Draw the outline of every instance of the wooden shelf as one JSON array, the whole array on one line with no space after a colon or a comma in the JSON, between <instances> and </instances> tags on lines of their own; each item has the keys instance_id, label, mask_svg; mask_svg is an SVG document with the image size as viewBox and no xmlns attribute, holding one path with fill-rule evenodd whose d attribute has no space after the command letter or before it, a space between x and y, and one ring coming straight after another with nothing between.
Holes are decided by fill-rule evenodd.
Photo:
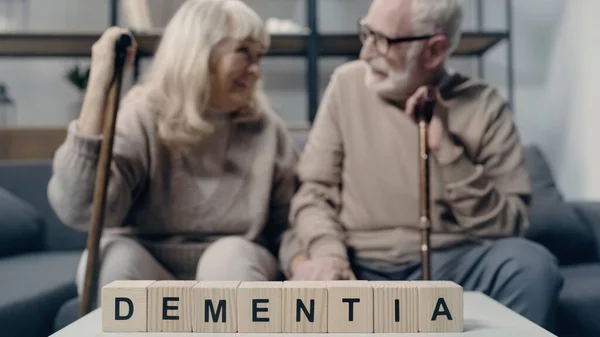
<instances>
[{"instance_id":1,"label":"wooden shelf","mask_svg":"<svg viewBox=\"0 0 600 337\"><path fill-rule=\"evenodd\" d=\"M100 33L94 32L50 32L38 33L32 32L30 33L10 33L0 34L0 57L88 57L93 43L98 40ZM454 56L476 56L481 55L504 39L508 38L508 32L464 32L459 46ZM325 34L320 36L321 40L321 56L357 56L360 51L361 45L356 34ZM272 35L272 44L269 54L271 56L305 56L307 52L307 35ZM160 39L160 34L146 33L137 33L136 38L140 56L147 57L152 55Z\"/></svg>"},{"instance_id":2,"label":"wooden shelf","mask_svg":"<svg viewBox=\"0 0 600 337\"><path fill-rule=\"evenodd\" d=\"M508 33L504 32L463 32L460 43L452 56L479 56L483 54L488 50L503 40L509 37ZM356 34L330 34L321 36L322 56L357 56L360 52L361 44Z\"/></svg>"},{"instance_id":3,"label":"wooden shelf","mask_svg":"<svg viewBox=\"0 0 600 337\"><path fill-rule=\"evenodd\" d=\"M29 33L10 33L0 34L0 57L85 57L90 56L91 46L100 38L100 33L90 32L46 32L40 33L33 32ZM306 53L306 36L302 35L276 35L271 38L273 39L270 55L277 56L298 55L302 55ZM144 33L135 34L138 45L139 55L145 57L152 55L160 39L160 34Z\"/></svg>"}]
</instances>

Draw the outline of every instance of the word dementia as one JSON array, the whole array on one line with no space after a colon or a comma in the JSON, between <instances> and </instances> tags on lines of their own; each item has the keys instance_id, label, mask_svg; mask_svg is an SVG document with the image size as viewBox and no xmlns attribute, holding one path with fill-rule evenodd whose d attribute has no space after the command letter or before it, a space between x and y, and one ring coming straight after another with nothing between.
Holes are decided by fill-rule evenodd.
<instances>
[{"instance_id":1,"label":"word dementia","mask_svg":"<svg viewBox=\"0 0 600 337\"><path fill-rule=\"evenodd\" d=\"M104 332L186 332L209 333L411 333L420 332L463 332L463 289L455 283L446 281L327 281L242 282L166 281L116 281L102 287L102 324Z\"/></svg>"}]
</instances>

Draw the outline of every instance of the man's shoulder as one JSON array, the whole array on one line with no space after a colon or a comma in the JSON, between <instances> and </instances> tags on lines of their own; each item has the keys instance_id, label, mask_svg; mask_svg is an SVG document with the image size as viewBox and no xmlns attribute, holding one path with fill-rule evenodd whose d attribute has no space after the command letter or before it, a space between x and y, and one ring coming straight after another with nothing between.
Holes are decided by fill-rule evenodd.
<instances>
[{"instance_id":1,"label":"man's shoulder","mask_svg":"<svg viewBox=\"0 0 600 337\"><path fill-rule=\"evenodd\" d=\"M362 79L364 78L367 69L366 65L363 61L359 60L353 60L345 63L335 68L332 74L332 79L338 80L342 81L339 84L356 83L356 80L361 80L357 82L359 83L363 83Z\"/></svg>"},{"instance_id":2,"label":"man's shoulder","mask_svg":"<svg viewBox=\"0 0 600 337\"><path fill-rule=\"evenodd\" d=\"M496 101L506 103L506 100L500 92L498 88L482 79L474 77L458 72L453 72L449 77L446 84L443 85L442 90L442 96L449 100L454 100L463 103L470 101L476 101L480 102L485 101Z\"/></svg>"},{"instance_id":3,"label":"man's shoulder","mask_svg":"<svg viewBox=\"0 0 600 337\"><path fill-rule=\"evenodd\" d=\"M453 73L442 90L442 97L446 102L448 107L452 110L462 111L466 118L470 119L472 118L488 120L498 118L497 113L510 112L509 105L507 100L498 88L485 80L460 73Z\"/></svg>"}]
</instances>

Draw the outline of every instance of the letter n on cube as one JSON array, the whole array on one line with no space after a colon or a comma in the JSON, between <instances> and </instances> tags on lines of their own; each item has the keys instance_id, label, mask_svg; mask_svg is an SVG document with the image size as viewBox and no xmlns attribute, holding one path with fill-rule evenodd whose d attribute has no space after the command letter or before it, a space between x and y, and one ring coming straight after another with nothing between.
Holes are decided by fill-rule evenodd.
<instances>
[{"instance_id":1,"label":"letter n on cube","mask_svg":"<svg viewBox=\"0 0 600 337\"><path fill-rule=\"evenodd\" d=\"M327 283L324 281L285 281L283 287L283 327L282 332L287 333L327 333L327 306L328 302L327 295Z\"/></svg>"}]
</instances>

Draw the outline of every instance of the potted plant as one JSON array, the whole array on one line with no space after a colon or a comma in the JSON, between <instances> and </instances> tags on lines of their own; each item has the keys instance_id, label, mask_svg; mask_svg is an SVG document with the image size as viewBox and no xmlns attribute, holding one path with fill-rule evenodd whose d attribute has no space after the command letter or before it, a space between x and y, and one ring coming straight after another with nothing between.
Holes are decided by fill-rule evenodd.
<instances>
[{"instance_id":1,"label":"potted plant","mask_svg":"<svg viewBox=\"0 0 600 337\"><path fill-rule=\"evenodd\" d=\"M65 76L68 81L77 89L79 93L79 97L77 102L72 105L72 112L70 117L77 118L80 112L83 100L89 77L90 69L89 67L80 67L79 65L75 65L67 71Z\"/></svg>"}]
</instances>

